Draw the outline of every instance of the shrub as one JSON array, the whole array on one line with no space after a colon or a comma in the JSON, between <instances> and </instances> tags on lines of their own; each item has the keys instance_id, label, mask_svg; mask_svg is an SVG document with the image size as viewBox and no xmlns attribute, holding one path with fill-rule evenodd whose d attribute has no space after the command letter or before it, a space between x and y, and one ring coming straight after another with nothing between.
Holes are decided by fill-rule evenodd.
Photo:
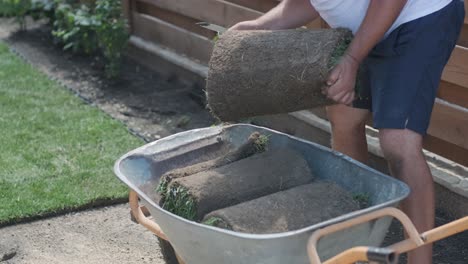
<instances>
[{"instance_id":1,"label":"shrub","mask_svg":"<svg viewBox=\"0 0 468 264\"><path fill-rule=\"evenodd\" d=\"M100 52L104 57L106 62L105 71L107 77L116 77L120 71L122 55L127 45L129 35L127 29L127 22L123 15L120 1L112 0L93 0L84 2L76 0L0 0L0 15L16 18L20 24L21 29L25 29L26 24L25 19L27 15L37 18L48 18L53 27L52 33L56 43L63 45L64 50L70 50L75 53L83 53L89 55L94 55Z\"/></svg>"},{"instance_id":2,"label":"shrub","mask_svg":"<svg viewBox=\"0 0 468 264\"><path fill-rule=\"evenodd\" d=\"M54 30L51 32L56 39L56 41L63 44L65 50L71 50L75 53L83 52L88 55L95 53L97 51L98 45L97 38L95 30L96 26L100 23L93 14L91 9L85 5L81 5L77 8L73 8L72 4L64 3L57 4L55 11L55 20L53 23Z\"/></svg>"},{"instance_id":3,"label":"shrub","mask_svg":"<svg viewBox=\"0 0 468 264\"><path fill-rule=\"evenodd\" d=\"M122 59L122 55L127 45L129 36L127 28L127 22L123 16L122 7L121 9L120 1L106 0L98 0L96 3L96 7L95 11L97 19L99 22L96 28L97 37L99 44L99 46L107 62L105 70L107 77L114 77L119 73Z\"/></svg>"},{"instance_id":4,"label":"shrub","mask_svg":"<svg viewBox=\"0 0 468 264\"><path fill-rule=\"evenodd\" d=\"M0 0L0 14L1 16L10 17L15 17L16 21L19 23L21 31L26 29L26 20L25 20L28 13L31 9L32 4L31 0Z\"/></svg>"}]
</instances>

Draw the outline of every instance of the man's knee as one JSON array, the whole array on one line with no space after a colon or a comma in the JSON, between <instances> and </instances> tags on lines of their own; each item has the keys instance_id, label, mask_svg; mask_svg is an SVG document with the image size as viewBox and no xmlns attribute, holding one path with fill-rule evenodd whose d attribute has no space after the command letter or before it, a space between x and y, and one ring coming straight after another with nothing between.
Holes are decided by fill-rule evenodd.
<instances>
[{"instance_id":1,"label":"man's knee","mask_svg":"<svg viewBox=\"0 0 468 264\"><path fill-rule=\"evenodd\" d=\"M416 132L406 129L381 129L379 132L379 136L381 148L386 159L391 165L398 166L403 162L414 158L421 155L422 151L422 136Z\"/></svg>"}]
</instances>

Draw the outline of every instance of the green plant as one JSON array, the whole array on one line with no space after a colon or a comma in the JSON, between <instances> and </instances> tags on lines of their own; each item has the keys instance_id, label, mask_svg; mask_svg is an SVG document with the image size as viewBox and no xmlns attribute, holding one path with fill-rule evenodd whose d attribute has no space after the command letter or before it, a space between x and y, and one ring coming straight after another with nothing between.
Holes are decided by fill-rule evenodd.
<instances>
[{"instance_id":1,"label":"green plant","mask_svg":"<svg viewBox=\"0 0 468 264\"><path fill-rule=\"evenodd\" d=\"M56 42L63 45L64 50L70 50L75 53L83 53L87 55L96 54L99 52L104 56L106 62L105 69L106 76L110 78L116 77L120 71L123 55L129 39L127 20L124 17L120 1L106 0L88 1L87 4L81 4L76 0L0 0L0 16L16 17L23 31L26 26L26 16L29 15L36 19L41 18L48 18L53 27L52 33Z\"/></svg>"},{"instance_id":2,"label":"green plant","mask_svg":"<svg viewBox=\"0 0 468 264\"><path fill-rule=\"evenodd\" d=\"M21 31L26 29L26 17L31 8L32 4L31 0L0 0L0 14L1 16L10 17L15 17L16 21L19 23Z\"/></svg>"},{"instance_id":3,"label":"green plant","mask_svg":"<svg viewBox=\"0 0 468 264\"><path fill-rule=\"evenodd\" d=\"M129 36L127 28L127 22L123 16L121 5L119 1L105 0L97 0L93 6L81 5L77 7L70 3L62 3L58 4L55 10L55 18L53 35L64 45L64 49L71 49L74 53L83 52L86 54L93 54L100 50L106 61L105 70L106 76L112 78L117 76L120 70L123 53L127 45Z\"/></svg>"},{"instance_id":4,"label":"green plant","mask_svg":"<svg viewBox=\"0 0 468 264\"><path fill-rule=\"evenodd\" d=\"M53 20L53 16L55 5L57 0L0 0L0 16L7 17L14 17L20 26L20 30L26 30L26 17L30 16L35 20L43 18L49 18L49 22Z\"/></svg>"},{"instance_id":5,"label":"green plant","mask_svg":"<svg viewBox=\"0 0 468 264\"><path fill-rule=\"evenodd\" d=\"M36 19L47 18L49 23L53 23L55 19L55 9L57 5L59 0L31 0L31 5L30 9L28 13L34 19Z\"/></svg>"},{"instance_id":6,"label":"green plant","mask_svg":"<svg viewBox=\"0 0 468 264\"><path fill-rule=\"evenodd\" d=\"M52 33L59 43L63 43L65 50L71 49L74 53L83 52L88 55L96 52L98 45L97 37L95 31L95 27L99 25L100 23L92 13L92 9L85 5L81 5L75 9L71 4L65 3L59 3L55 10L55 20L53 24L54 28Z\"/></svg>"},{"instance_id":7,"label":"green plant","mask_svg":"<svg viewBox=\"0 0 468 264\"><path fill-rule=\"evenodd\" d=\"M107 76L111 78L116 77L120 70L122 58L122 55L127 45L129 37L127 26L127 22L123 16L123 12L121 6L120 1L104 0L99 0L96 2L95 15L98 21L96 28L96 32L99 46L106 60L106 64L105 71Z\"/></svg>"}]
</instances>

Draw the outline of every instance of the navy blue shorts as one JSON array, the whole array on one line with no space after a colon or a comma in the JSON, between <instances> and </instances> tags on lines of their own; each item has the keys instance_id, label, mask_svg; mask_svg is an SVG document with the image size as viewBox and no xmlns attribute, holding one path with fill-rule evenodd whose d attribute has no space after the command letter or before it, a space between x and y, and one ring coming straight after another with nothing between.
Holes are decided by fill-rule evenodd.
<instances>
[{"instance_id":1,"label":"navy blue shorts","mask_svg":"<svg viewBox=\"0 0 468 264\"><path fill-rule=\"evenodd\" d=\"M442 73L455 46L464 20L464 1L454 0L449 5L434 13L403 24L390 33L387 37L376 46L362 64L362 69L360 75L360 87L359 97L353 102L353 106L357 108L369 109L373 114L373 124L375 128L410 129L422 135L426 134Z\"/></svg>"}]
</instances>

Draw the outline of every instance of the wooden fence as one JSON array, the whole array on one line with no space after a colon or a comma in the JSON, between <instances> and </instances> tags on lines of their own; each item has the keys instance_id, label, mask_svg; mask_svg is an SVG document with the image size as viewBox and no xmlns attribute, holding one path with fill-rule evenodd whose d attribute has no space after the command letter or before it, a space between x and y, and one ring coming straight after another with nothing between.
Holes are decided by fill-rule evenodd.
<instances>
[{"instance_id":1,"label":"wooden fence","mask_svg":"<svg viewBox=\"0 0 468 264\"><path fill-rule=\"evenodd\" d=\"M165 47L194 61L200 65L207 65L213 46L214 33L196 25L197 22L205 21L226 27L230 26L240 21L254 19L278 4L279 0L123 0L124 9L130 24L132 36ZM444 71L433 113L430 127L424 145L426 149L468 167L468 18L465 18L465 23L458 44L447 66ZM323 27L324 23L318 20L306 26L313 28ZM315 111L316 114L324 118L323 111Z\"/></svg>"}]
</instances>

